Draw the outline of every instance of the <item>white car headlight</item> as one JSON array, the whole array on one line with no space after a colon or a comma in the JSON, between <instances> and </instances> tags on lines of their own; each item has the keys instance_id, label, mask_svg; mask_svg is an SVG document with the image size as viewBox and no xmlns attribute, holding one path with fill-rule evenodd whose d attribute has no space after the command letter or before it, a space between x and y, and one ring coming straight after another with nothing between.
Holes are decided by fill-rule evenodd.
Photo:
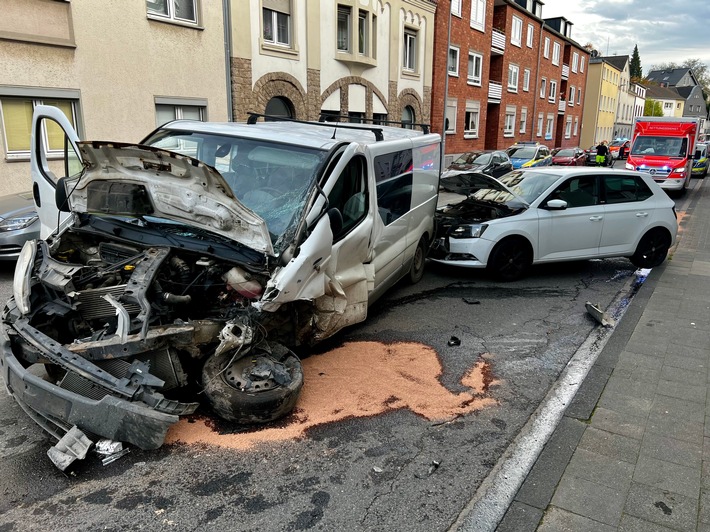
<instances>
[{"instance_id":1,"label":"white car headlight","mask_svg":"<svg viewBox=\"0 0 710 532\"><path fill-rule=\"evenodd\" d=\"M31 213L23 214L18 216L6 218L0 222L0 232L8 232L23 229L29 226L33 223L38 220L38 215L32 211Z\"/></svg>"},{"instance_id":2,"label":"white car headlight","mask_svg":"<svg viewBox=\"0 0 710 532\"><path fill-rule=\"evenodd\" d=\"M683 173L685 172L685 168L683 167L679 167L681 168L675 168L673 171L673 173Z\"/></svg>"},{"instance_id":3,"label":"white car headlight","mask_svg":"<svg viewBox=\"0 0 710 532\"><path fill-rule=\"evenodd\" d=\"M452 230L449 235L453 238L478 238L482 236L488 226L487 224L467 224L465 225L461 225Z\"/></svg>"},{"instance_id":4,"label":"white car headlight","mask_svg":"<svg viewBox=\"0 0 710 532\"><path fill-rule=\"evenodd\" d=\"M24 244L17 261L14 274L13 287L13 295L16 303L22 315L29 313L30 309L30 282L36 254L36 240L29 240Z\"/></svg>"}]
</instances>

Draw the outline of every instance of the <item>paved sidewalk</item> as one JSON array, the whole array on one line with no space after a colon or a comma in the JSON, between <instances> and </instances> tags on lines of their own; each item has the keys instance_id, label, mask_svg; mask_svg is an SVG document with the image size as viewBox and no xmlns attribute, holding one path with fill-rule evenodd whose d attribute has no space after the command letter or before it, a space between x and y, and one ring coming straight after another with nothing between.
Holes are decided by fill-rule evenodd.
<instances>
[{"instance_id":1,"label":"paved sidewalk","mask_svg":"<svg viewBox=\"0 0 710 532\"><path fill-rule=\"evenodd\" d=\"M705 179L694 193L687 215L682 221L678 244L670 260L654 270L632 301L629 309L596 362L498 527L498 531L595 531L710 531L710 179Z\"/></svg>"}]
</instances>

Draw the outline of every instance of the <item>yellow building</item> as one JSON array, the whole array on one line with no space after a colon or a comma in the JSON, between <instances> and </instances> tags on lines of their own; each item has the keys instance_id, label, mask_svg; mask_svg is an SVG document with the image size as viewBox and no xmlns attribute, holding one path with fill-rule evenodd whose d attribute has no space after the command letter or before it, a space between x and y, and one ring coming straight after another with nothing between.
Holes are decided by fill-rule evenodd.
<instances>
[{"instance_id":1,"label":"yellow building","mask_svg":"<svg viewBox=\"0 0 710 532\"><path fill-rule=\"evenodd\" d=\"M30 0L3 0L0 9L0 161L0 195L31 189L29 165L31 120L34 107L40 104L54 105L63 109L81 138L138 142L158 125L176 118L224 121L229 118L228 60L225 56L225 28L222 2L199 0L172 2L164 0L122 0L118 2L97 2ZM62 148L60 141L57 146L49 146L51 156L61 160Z\"/></svg>"},{"instance_id":2,"label":"yellow building","mask_svg":"<svg viewBox=\"0 0 710 532\"><path fill-rule=\"evenodd\" d=\"M586 148L597 145L601 141L605 140L609 142L613 141L614 125L620 91L619 91L621 71L610 62L600 57L590 59L587 81L580 139L581 147Z\"/></svg>"}]
</instances>

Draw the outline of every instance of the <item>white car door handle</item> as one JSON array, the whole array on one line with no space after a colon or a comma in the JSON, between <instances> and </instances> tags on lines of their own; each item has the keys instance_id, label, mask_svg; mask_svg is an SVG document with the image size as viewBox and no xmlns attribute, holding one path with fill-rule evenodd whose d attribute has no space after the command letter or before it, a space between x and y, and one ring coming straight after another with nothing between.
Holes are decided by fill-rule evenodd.
<instances>
[{"instance_id":1,"label":"white car door handle","mask_svg":"<svg viewBox=\"0 0 710 532\"><path fill-rule=\"evenodd\" d=\"M636 217L643 218L648 216L648 213L646 212L637 212L636 215Z\"/></svg>"},{"instance_id":2,"label":"white car door handle","mask_svg":"<svg viewBox=\"0 0 710 532\"><path fill-rule=\"evenodd\" d=\"M603 216L599 215L601 216L592 216L589 218L591 222L592 221L599 221L603 219Z\"/></svg>"}]
</instances>

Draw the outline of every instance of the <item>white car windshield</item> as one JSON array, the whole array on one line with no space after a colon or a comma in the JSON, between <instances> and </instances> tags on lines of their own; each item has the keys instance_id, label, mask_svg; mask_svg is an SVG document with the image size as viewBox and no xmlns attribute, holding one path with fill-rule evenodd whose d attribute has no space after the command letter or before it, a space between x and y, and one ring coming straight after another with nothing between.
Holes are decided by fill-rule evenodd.
<instances>
[{"instance_id":1,"label":"white car windshield","mask_svg":"<svg viewBox=\"0 0 710 532\"><path fill-rule=\"evenodd\" d=\"M278 252L278 243L290 230L294 230L306 204L309 190L314 186L317 173L328 152L274 142L187 131L159 130L144 144L190 156L217 169L231 188L238 200L264 220L268 228L274 248Z\"/></svg>"}]
</instances>

